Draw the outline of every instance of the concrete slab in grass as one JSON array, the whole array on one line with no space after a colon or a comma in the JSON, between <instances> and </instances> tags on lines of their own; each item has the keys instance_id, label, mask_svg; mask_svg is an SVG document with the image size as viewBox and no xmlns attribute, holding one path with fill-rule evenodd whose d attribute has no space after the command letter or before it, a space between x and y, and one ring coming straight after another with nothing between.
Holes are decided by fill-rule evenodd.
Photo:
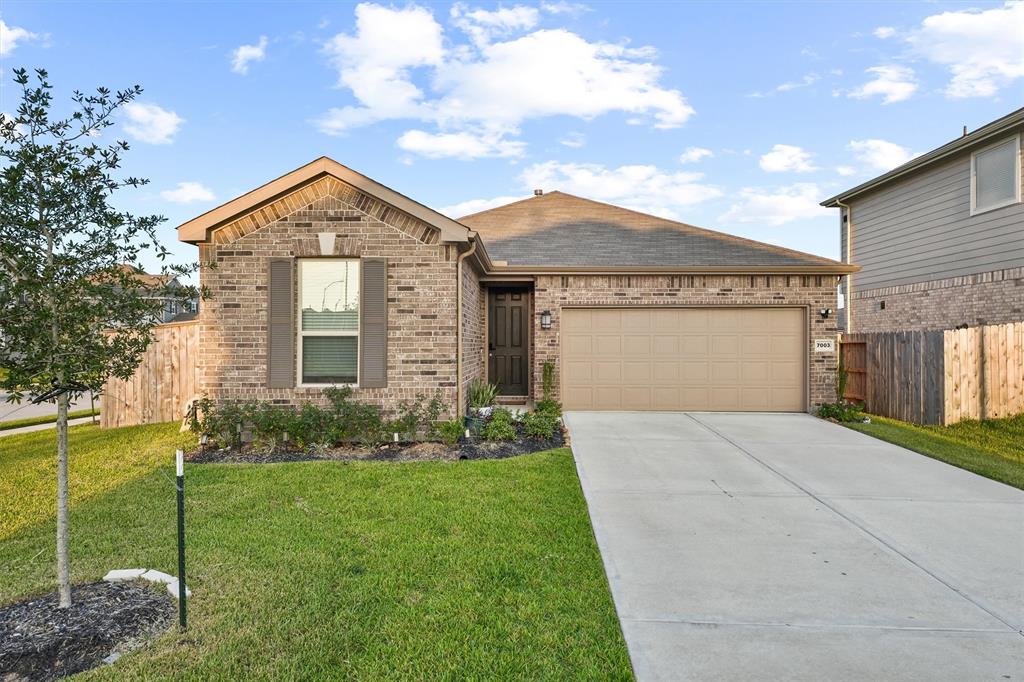
<instances>
[{"instance_id":1,"label":"concrete slab in grass","mask_svg":"<svg viewBox=\"0 0 1024 682\"><path fill-rule=\"evenodd\" d=\"M124 582L139 579L148 570L144 568L134 568L130 569L118 569L109 571L102 579L107 582Z\"/></svg>"}]
</instances>

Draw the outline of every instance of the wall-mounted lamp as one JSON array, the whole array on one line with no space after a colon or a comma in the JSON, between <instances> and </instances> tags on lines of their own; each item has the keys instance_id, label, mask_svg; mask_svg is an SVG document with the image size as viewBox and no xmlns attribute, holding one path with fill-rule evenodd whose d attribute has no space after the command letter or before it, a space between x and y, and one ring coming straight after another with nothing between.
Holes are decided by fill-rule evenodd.
<instances>
[{"instance_id":1,"label":"wall-mounted lamp","mask_svg":"<svg viewBox=\"0 0 1024 682\"><path fill-rule=\"evenodd\" d=\"M829 317L832 313L832 309L828 308L824 308L820 310L820 315L823 320L829 318Z\"/></svg>"},{"instance_id":2,"label":"wall-mounted lamp","mask_svg":"<svg viewBox=\"0 0 1024 682\"><path fill-rule=\"evenodd\" d=\"M551 329L552 321L552 316L550 310L544 310L540 315L540 322L542 330L547 330Z\"/></svg>"}]
</instances>

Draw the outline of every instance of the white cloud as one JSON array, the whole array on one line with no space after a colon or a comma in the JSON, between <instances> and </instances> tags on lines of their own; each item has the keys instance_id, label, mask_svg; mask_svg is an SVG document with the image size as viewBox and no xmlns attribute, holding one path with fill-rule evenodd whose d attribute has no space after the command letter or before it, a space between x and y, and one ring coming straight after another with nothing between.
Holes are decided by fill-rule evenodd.
<instances>
[{"instance_id":1,"label":"white cloud","mask_svg":"<svg viewBox=\"0 0 1024 682\"><path fill-rule=\"evenodd\" d=\"M582 148L586 143L586 136L582 133L573 131L575 132L570 132L564 137L560 141L561 144L567 147L574 148Z\"/></svg>"},{"instance_id":2,"label":"white cloud","mask_svg":"<svg viewBox=\"0 0 1024 682\"><path fill-rule=\"evenodd\" d=\"M771 151L761 156L759 163L761 169L767 172L810 172L817 169L812 160L812 154L798 146L782 144L775 144Z\"/></svg>"},{"instance_id":3,"label":"white cloud","mask_svg":"<svg viewBox=\"0 0 1024 682\"><path fill-rule=\"evenodd\" d=\"M13 26L7 24L0 18L0 56L5 56L13 52L19 42L27 42L38 39L39 35L31 32L21 27Z\"/></svg>"},{"instance_id":4,"label":"white cloud","mask_svg":"<svg viewBox=\"0 0 1024 682\"><path fill-rule=\"evenodd\" d=\"M1003 7L986 10L969 9L945 12L925 18L919 28L912 31L906 38L916 53L933 62L947 67L952 75L944 93L950 98L989 97L1024 76L1024 2L1007 2Z\"/></svg>"},{"instance_id":5,"label":"white cloud","mask_svg":"<svg viewBox=\"0 0 1024 682\"><path fill-rule=\"evenodd\" d=\"M882 65L869 68L865 72L872 75L873 79L849 92L847 96L859 99L866 99L877 95L882 97L883 104L889 104L905 100L912 96L918 87L913 69L904 66L892 65Z\"/></svg>"},{"instance_id":6,"label":"white cloud","mask_svg":"<svg viewBox=\"0 0 1024 682\"><path fill-rule=\"evenodd\" d=\"M539 20L539 12L538 8L519 5L509 8L501 7L493 11L478 9L469 10L465 4L457 2L452 7L450 11L452 23L466 33L475 44L483 46L491 42L492 38L508 35L516 31L527 30L536 26Z\"/></svg>"},{"instance_id":7,"label":"white cloud","mask_svg":"<svg viewBox=\"0 0 1024 682\"><path fill-rule=\"evenodd\" d=\"M198 182L187 181L178 183L176 188L172 190L164 190L160 192L160 197L165 200L174 203L187 204L197 202L211 201L215 199L214 193L208 188Z\"/></svg>"},{"instance_id":8,"label":"white cloud","mask_svg":"<svg viewBox=\"0 0 1024 682\"><path fill-rule=\"evenodd\" d=\"M880 26L873 31L873 35L878 38L884 40L893 37L896 33L895 28L888 26Z\"/></svg>"},{"instance_id":9,"label":"white cloud","mask_svg":"<svg viewBox=\"0 0 1024 682\"><path fill-rule=\"evenodd\" d=\"M429 158L444 158L451 157L463 159L470 159L484 157L517 157L523 155L525 143L505 139L499 134L485 132L481 134L474 134L469 132L443 133L432 134L421 130L409 130L398 139L397 144L401 149Z\"/></svg>"},{"instance_id":10,"label":"white cloud","mask_svg":"<svg viewBox=\"0 0 1024 682\"><path fill-rule=\"evenodd\" d=\"M744 188L739 193L739 201L731 206L718 220L725 223L761 223L772 226L778 226L796 220L815 218L831 215L831 211L819 205L822 192L816 183L797 183L792 185L775 188Z\"/></svg>"},{"instance_id":11,"label":"white cloud","mask_svg":"<svg viewBox=\"0 0 1024 682\"><path fill-rule=\"evenodd\" d=\"M437 208L438 212L453 218L458 218L521 200L526 197L520 196L499 196L489 199L476 199L464 201L453 205Z\"/></svg>"},{"instance_id":12,"label":"white cloud","mask_svg":"<svg viewBox=\"0 0 1024 682\"><path fill-rule=\"evenodd\" d=\"M846 165L840 165L835 168L835 170L840 176L847 177L857 174L856 168Z\"/></svg>"},{"instance_id":13,"label":"white cloud","mask_svg":"<svg viewBox=\"0 0 1024 682\"><path fill-rule=\"evenodd\" d=\"M777 93L786 92L810 86L821 79L817 73L812 72L804 75L801 79L794 81L787 81L766 92L756 91L749 94L748 97L757 98L769 97Z\"/></svg>"},{"instance_id":14,"label":"white cloud","mask_svg":"<svg viewBox=\"0 0 1024 682\"><path fill-rule=\"evenodd\" d=\"M131 136L143 142L154 144L168 144L173 142L172 137L180 127L184 120L174 112L166 110L155 104L146 104L132 101L124 106L124 110L129 122L124 125L125 131Z\"/></svg>"},{"instance_id":15,"label":"white cloud","mask_svg":"<svg viewBox=\"0 0 1024 682\"><path fill-rule=\"evenodd\" d=\"M873 170L880 171L888 171L907 162L917 155L907 148L888 141L877 139L868 139L864 140L852 140L847 147L852 151L857 159L868 166Z\"/></svg>"},{"instance_id":16,"label":"white cloud","mask_svg":"<svg viewBox=\"0 0 1024 682\"><path fill-rule=\"evenodd\" d=\"M607 168L599 164L562 163L550 161L531 165L520 176L524 188L541 188L546 191L559 190L597 200L616 204L644 212L675 219L677 208L696 204L723 195L720 188L703 183L703 174L694 172L666 172L652 165L626 165L615 168Z\"/></svg>"},{"instance_id":17,"label":"white cloud","mask_svg":"<svg viewBox=\"0 0 1024 682\"><path fill-rule=\"evenodd\" d=\"M484 28L487 38L479 37L472 43L445 47L446 33L427 8L414 6L398 9L365 3L356 7L356 29L354 35L340 34L329 40L325 50L339 74L339 85L350 90L359 104L331 109L315 123L323 133L338 135L359 126L386 120L409 119L435 124L446 133L468 130L508 136L518 134L518 127L524 120L562 115L588 119L612 112L623 112L635 119L649 117L655 128L678 128L695 112L679 91L661 86L662 68L654 62L654 49L588 41L565 29L537 30L517 37L490 42L500 33L528 30L534 15L518 7L494 12L468 11L459 6L457 21Z\"/></svg>"},{"instance_id":18,"label":"white cloud","mask_svg":"<svg viewBox=\"0 0 1024 682\"><path fill-rule=\"evenodd\" d=\"M710 158L714 156L714 153L709 149L697 147L689 147L679 156L679 162L684 164L689 163L695 163L700 161L705 158Z\"/></svg>"},{"instance_id":19,"label":"white cloud","mask_svg":"<svg viewBox=\"0 0 1024 682\"><path fill-rule=\"evenodd\" d=\"M236 48L232 53L232 64L231 71L244 75L248 73L250 62L255 62L262 61L265 57L268 40L266 36L260 36L257 45L242 45Z\"/></svg>"},{"instance_id":20,"label":"white cloud","mask_svg":"<svg viewBox=\"0 0 1024 682\"><path fill-rule=\"evenodd\" d=\"M571 3L564 0L558 0L553 2L541 2L540 6L542 10L548 13L558 15L566 14L572 16L577 16L585 12L591 11L587 5L580 3Z\"/></svg>"}]
</instances>

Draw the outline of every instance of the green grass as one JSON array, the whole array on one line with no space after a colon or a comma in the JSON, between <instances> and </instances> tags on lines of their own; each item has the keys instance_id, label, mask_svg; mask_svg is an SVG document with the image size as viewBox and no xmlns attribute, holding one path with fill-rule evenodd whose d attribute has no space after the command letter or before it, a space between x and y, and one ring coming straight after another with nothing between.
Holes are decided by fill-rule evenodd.
<instances>
[{"instance_id":1,"label":"green grass","mask_svg":"<svg viewBox=\"0 0 1024 682\"><path fill-rule=\"evenodd\" d=\"M318 462L271 465L188 465L187 475L190 629L185 637L171 632L113 665L85 675L94 679L439 679L630 679L631 670L569 450L562 449L499 461L349 464ZM74 581L95 580L110 568L144 566L175 573L175 522L171 459L174 446L188 439L172 424L103 431L91 425L72 428L72 477L71 550ZM47 434L28 433L0 439L0 604L53 588L53 445Z\"/></svg>"},{"instance_id":2,"label":"green grass","mask_svg":"<svg viewBox=\"0 0 1024 682\"><path fill-rule=\"evenodd\" d=\"M871 416L871 424L850 423L844 425L856 430L1012 486L1024 489L1024 414L1012 418L981 421L965 421L949 426L918 426L883 417Z\"/></svg>"},{"instance_id":3,"label":"green grass","mask_svg":"<svg viewBox=\"0 0 1024 682\"><path fill-rule=\"evenodd\" d=\"M0 421L0 431L42 424L54 423L56 420L56 415L41 415L43 416L32 417L21 419L5 421ZM100 412L96 409L95 413L90 409L85 409L69 412L68 416L69 420L90 416L94 414L98 416Z\"/></svg>"}]
</instances>

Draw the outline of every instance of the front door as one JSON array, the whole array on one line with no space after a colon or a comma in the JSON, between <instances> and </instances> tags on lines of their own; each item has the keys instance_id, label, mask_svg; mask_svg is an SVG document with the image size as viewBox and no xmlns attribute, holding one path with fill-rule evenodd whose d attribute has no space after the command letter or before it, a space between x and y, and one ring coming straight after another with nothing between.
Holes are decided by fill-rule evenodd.
<instances>
[{"instance_id":1,"label":"front door","mask_svg":"<svg viewBox=\"0 0 1024 682\"><path fill-rule=\"evenodd\" d=\"M488 380L492 383L497 383L499 395L528 396L528 376L529 362L528 337L530 329L529 322L529 289L500 289L490 288L488 294L488 318L489 322L488 337Z\"/></svg>"}]
</instances>

